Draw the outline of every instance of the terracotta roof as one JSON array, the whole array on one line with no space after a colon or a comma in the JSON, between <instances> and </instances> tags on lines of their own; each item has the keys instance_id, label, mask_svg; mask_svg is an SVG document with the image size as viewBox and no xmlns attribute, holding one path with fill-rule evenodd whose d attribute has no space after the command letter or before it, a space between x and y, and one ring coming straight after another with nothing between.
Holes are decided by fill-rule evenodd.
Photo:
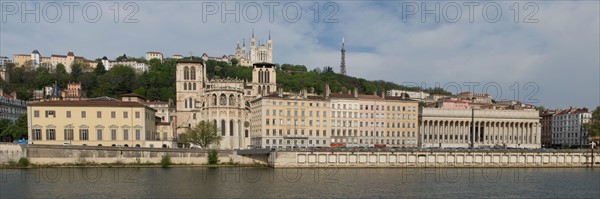
<instances>
[{"instance_id":1,"label":"terracotta roof","mask_svg":"<svg viewBox=\"0 0 600 199\"><path fill-rule=\"evenodd\" d=\"M29 106L65 106L69 107L70 106L75 107L88 106L111 107L146 107L143 104L136 102L112 101L100 100L82 100L78 101L53 101L35 102L28 105Z\"/></svg>"},{"instance_id":2,"label":"terracotta roof","mask_svg":"<svg viewBox=\"0 0 600 199\"><path fill-rule=\"evenodd\" d=\"M52 54L51 57L68 57L64 55L58 55Z\"/></svg>"},{"instance_id":3,"label":"terracotta roof","mask_svg":"<svg viewBox=\"0 0 600 199\"><path fill-rule=\"evenodd\" d=\"M340 93L332 93L331 95L330 93L330 98L352 98L356 99L356 97L354 97L354 94Z\"/></svg>"},{"instance_id":4,"label":"terracotta roof","mask_svg":"<svg viewBox=\"0 0 600 199\"><path fill-rule=\"evenodd\" d=\"M406 99L401 98L403 97L396 96L385 96L385 100L403 101L417 102L414 100L404 98Z\"/></svg>"},{"instance_id":5,"label":"terracotta roof","mask_svg":"<svg viewBox=\"0 0 600 199\"><path fill-rule=\"evenodd\" d=\"M168 105L168 102L157 101L153 101L151 102L145 102L145 104L150 105Z\"/></svg>"},{"instance_id":6,"label":"terracotta roof","mask_svg":"<svg viewBox=\"0 0 600 199\"><path fill-rule=\"evenodd\" d=\"M152 53L161 54L162 56L162 53L158 52L145 52L148 53Z\"/></svg>"},{"instance_id":7,"label":"terracotta roof","mask_svg":"<svg viewBox=\"0 0 600 199\"><path fill-rule=\"evenodd\" d=\"M127 94L122 94L121 97L136 97L140 98L145 99L145 97L138 95L134 93L129 93Z\"/></svg>"},{"instance_id":8,"label":"terracotta roof","mask_svg":"<svg viewBox=\"0 0 600 199\"><path fill-rule=\"evenodd\" d=\"M316 95L318 96L311 95L313 96L307 96L307 99L311 99L322 100L325 98L322 96Z\"/></svg>"},{"instance_id":9,"label":"terracotta roof","mask_svg":"<svg viewBox=\"0 0 600 199\"><path fill-rule=\"evenodd\" d=\"M380 96L376 95L369 95L359 94L358 97L360 99L376 99L381 100L382 98Z\"/></svg>"}]
</instances>

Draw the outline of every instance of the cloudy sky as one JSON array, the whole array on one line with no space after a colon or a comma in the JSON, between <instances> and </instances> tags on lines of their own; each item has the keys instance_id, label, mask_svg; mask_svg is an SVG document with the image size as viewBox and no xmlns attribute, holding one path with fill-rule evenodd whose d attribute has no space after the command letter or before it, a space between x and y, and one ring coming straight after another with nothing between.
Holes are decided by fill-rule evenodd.
<instances>
[{"instance_id":1,"label":"cloudy sky","mask_svg":"<svg viewBox=\"0 0 600 199\"><path fill-rule=\"evenodd\" d=\"M362 1L324 2L320 1L277 2L239 1L134 1L130 3L119 1L40 1L35 12L36 4L1 0L0 55L12 57L15 53L29 53L36 48L45 56L73 51L77 55L92 59L104 56L111 58L124 54L140 57L147 51L161 51L166 57L174 54L219 56L233 53L237 42L248 41L253 29L258 40L266 41L270 30L274 47L274 62L300 64L312 68L331 66L339 71L341 39L345 38L347 52L346 59L348 74L372 80L381 79L407 85L418 85L426 87L441 86L452 92L473 90L478 93L488 92L498 99L515 99L550 108L595 107L600 104L600 6L599 1L549 1L447 2L388 1L381 3Z\"/></svg>"}]
</instances>

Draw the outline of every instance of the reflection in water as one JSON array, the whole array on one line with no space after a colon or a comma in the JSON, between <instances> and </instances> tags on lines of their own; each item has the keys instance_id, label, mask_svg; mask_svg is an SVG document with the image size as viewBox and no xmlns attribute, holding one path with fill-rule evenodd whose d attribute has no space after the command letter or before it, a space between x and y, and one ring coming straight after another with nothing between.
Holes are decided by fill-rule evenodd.
<instances>
[{"instance_id":1,"label":"reflection in water","mask_svg":"<svg viewBox=\"0 0 600 199\"><path fill-rule=\"evenodd\" d=\"M379 197L388 198L411 197L437 198L460 197L538 197L545 198L550 197L573 198L592 197L600 195L600 169L572 168L512 168L508 169L494 168L484 169L476 168L392 168L338 169L334 168L306 169L280 169L240 167L210 168L197 167L191 168L51 168L18 170L12 169L1 169L0 198L46 197L87 198L140 197L151 198L278 198L319 197L336 198Z\"/></svg>"}]
</instances>

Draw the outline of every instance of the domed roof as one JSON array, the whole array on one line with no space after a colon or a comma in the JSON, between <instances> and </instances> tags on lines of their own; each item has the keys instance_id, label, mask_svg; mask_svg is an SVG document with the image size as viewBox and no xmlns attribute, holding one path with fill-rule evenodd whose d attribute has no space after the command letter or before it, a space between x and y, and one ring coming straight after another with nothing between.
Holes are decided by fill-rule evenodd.
<instances>
[{"instance_id":1,"label":"domed roof","mask_svg":"<svg viewBox=\"0 0 600 199\"><path fill-rule=\"evenodd\" d=\"M37 49L33 51L32 54L40 54L38 50Z\"/></svg>"}]
</instances>

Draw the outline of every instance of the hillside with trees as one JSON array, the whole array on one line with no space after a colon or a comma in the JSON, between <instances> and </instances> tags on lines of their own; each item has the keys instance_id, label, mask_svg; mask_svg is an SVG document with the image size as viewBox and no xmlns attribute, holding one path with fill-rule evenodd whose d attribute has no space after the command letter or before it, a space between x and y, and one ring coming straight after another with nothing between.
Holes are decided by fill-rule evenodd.
<instances>
[{"instance_id":1,"label":"hillside with trees","mask_svg":"<svg viewBox=\"0 0 600 199\"><path fill-rule=\"evenodd\" d=\"M16 67L11 64L6 65L11 79L8 84L2 80L0 84L5 91L16 91L18 98L24 100L32 99L32 92L46 86L50 86L56 82L59 88L64 89L68 82L81 82L86 97L90 98L103 96L116 97L122 94L134 92L149 99L166 101L175 97L176 64L178 60L168 59L161 63L158 59L147 61L140 58L132 58L149 64L149 71L142 73L137 73L130 67L117 65L108 70L99 62L96 69L88 69L76 64L71 67L72 71L68 73L63 65L59 64L52 70L42 67L32 70L26 67ZM440 88L429 88L423 89L412 87L407 87L383 80L371 81L361 78L341 75L334 72L332 67L317 68L309 71L305 65L276 64L278 86L287 91L298 91L302 89L313 89L317 93L323 93L325 83L329 85L332 92L346 92L356 87L360 93L369 94L394 89L399 89L415 91L420 90L431 93L451 94ZM250 81L252 76L252 68L235 65L225 62L219 62L210 60L205 62L208 79L230 77ZM197 56L189 59L200 60ZM118 59L126 59L125 54Z\"/></svg>"}]
</instances>

